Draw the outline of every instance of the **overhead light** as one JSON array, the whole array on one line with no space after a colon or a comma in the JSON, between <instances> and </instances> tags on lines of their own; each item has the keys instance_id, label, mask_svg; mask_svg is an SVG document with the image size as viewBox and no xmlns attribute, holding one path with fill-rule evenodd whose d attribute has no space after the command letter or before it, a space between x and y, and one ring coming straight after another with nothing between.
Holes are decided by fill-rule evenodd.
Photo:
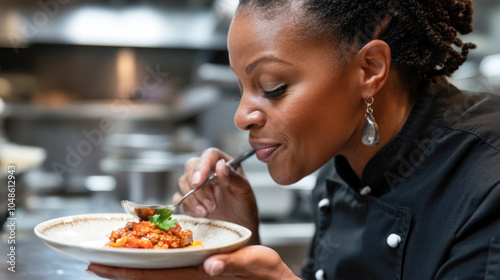
<instances>
[{"instance_id":1,"label":"overhead light","mask_svg":"<svg viewBox=\"0 0 500 280\"><path fill-rule=\"evenodd\" d=\"M98 7L83 7L76 10L68 17L65 29L65 35L72 43L83 44L91 43L101 45L126 45L143 46L158 45L161 41L164 23L159 16L153 9L146 7L137 7L120 10L105 9Z\"/></svg>"}]
</instances>

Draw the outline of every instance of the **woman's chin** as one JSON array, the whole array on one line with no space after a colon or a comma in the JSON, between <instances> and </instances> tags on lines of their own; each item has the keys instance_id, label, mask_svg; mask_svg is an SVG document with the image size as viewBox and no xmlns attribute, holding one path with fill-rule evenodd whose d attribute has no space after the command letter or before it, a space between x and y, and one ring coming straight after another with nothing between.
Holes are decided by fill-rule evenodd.
<instances>
[{"instance_id":1,"label":"woman's chin","mask_svg":"<svg viewBox=\"0 0 500 280\"><path fill-rule=\"evenodd\" d=\"M282 185L288 185L293 184L301 180L304 176L303 176L297 172L292 172L288 169L281 167L276 167L268 166L268 170L271 177L277 184Z\"/></svg>"}]
</instances>

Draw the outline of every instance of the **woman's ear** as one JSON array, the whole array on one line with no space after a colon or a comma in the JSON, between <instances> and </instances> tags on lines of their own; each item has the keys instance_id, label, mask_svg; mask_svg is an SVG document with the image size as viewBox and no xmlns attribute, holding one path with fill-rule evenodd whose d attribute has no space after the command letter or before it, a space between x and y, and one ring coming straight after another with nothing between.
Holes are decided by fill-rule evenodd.
<instances>
[{"instance_id":1,"label":"woman's ear","mask_svg":"<svg viewBox=\"0 0 500 280\"><path fill-rule=\"evenodd\" d=\"M388 77L391 64L391 50L387 43L381 40L372 40L359 51L357 55L359 59L361 68L360 83L365 89L362 94L364 99L368 99L368 95L374 96L385 84Z\"/></svg>"}]
</instances>

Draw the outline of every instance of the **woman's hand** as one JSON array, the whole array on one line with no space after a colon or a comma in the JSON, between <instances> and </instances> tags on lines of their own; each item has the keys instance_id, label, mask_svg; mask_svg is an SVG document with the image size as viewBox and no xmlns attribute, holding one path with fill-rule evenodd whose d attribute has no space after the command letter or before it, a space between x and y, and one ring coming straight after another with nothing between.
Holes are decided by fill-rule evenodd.
<instances>
[{"instance_id":1,"label":"woman's hand","mask_svg":"<svg viewBox=\"0 0 500 280\"><path fill-rule=\"evenodd\" d=\"M186 193L192 189L200 186L214 169L217 175L217 179L203 189L197 192L184 201L181 207L183 213L194 216L204 217L232 222L246 227L252 231L252 237L248 244L252 245L259 244L258 228L259 224L258 210L254 194L240 167L233 169L226 164L230 157L218 149L211 148L204 151L200 157L189 159L185 165L185 174L179 178L179 189L180 193L175 194L173 199L176 203Z\"/></svg>"},{"instance_id":2,"label":"woman's hand","mask_svg":"<svg viewBox=\"0 0 500 280\"><path fill-rule=\"evenodd\" d=\"M157 270L130 269L105 266L94 264L90 264L88 268L89 272L103 278L114 279L146 280L155 279L187 279L191 280L196 279L245 279L249 280L254 279L258 280L265 279L271 280L276 279L282 280L287 279L299 279L283 262L278 254L272 249L262 246L249 246L228 254L214 255L205 260L203 264L197 267Z\"/></svg>"}]
</instances>

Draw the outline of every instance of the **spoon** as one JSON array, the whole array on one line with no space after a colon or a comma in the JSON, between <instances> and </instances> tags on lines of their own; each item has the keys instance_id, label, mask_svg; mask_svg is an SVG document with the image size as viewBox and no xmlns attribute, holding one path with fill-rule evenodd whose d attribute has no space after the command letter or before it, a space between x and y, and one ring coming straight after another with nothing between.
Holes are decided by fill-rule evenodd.
<instances>
[{"instance_id":1,"label":"spoon","mask_svg":"<svg viewBox=\"0 0 500 280\"><path fill-rule=\"evenodd\" d=\"M156 210L163 209L169 209L173 214L177 211L179 207L186 198L197 191L201 189L217 178L217 173L212 173L198 188L194 188L189 192L184 195L178 202L172 205L145 205L139 204L126 200L122 200L121 204L124 210L129 214L141 220L148 220L148 216L152 216L156 214ZM255 149L249 149L226 163L228 165L233 168L235 168L241 164L245 160L251 156L255 153Z\"/></svg>"}]
</instances>

